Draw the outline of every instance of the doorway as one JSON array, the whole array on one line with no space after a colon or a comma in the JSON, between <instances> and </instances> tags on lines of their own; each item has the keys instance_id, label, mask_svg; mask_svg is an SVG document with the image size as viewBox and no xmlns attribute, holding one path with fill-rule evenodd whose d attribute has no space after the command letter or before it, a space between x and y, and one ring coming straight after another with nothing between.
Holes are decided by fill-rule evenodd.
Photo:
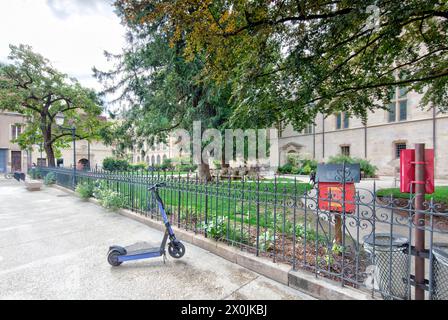
<instances>
[{"instance_id":1,"label":"doorway","mask_svg":"<svg viewBox=\"0 0 448 320\"><path fill-rule=\"evenodd\" d=\"M22 152L20 151L11 151L11 171L13 172L22 170Z\"/></svg>"},{"instance_id":2,"label":"doorway","mask_svg":"<svg viewBox=\"0 0 448 320\"><path fill-rule=\"evenodd\" d=\"M6 160L7 153L7 149L0 149L0 173L5 173L7 169L6 167L7 163L7 158Z\"/></svg>"}]
</instances>

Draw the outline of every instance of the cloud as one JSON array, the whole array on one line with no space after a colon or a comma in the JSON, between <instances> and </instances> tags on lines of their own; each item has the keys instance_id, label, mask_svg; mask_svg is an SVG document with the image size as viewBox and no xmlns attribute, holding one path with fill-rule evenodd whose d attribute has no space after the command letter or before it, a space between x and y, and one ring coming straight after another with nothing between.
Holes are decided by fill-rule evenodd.
<instances>
[{"instance_id":1,"label":"cloud","mask_svg":"<svg viewBox=\"0 0 448 320\"><path fill-rule=\"evenodd\" d=\"M114 0L46 0L48 6L51 10L53 14L57 17L61 19L66 19L74 15L91 15L100 14L106 11L108 7L110 7Z\"/></svg>"}]
</instances>

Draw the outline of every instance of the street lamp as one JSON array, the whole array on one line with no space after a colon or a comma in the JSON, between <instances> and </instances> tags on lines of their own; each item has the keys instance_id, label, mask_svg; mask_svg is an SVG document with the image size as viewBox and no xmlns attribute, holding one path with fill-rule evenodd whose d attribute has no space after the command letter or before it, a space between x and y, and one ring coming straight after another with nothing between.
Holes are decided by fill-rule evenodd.
<instances>
[{"instance_id":1,"label":"street lamp","mask_svg":"<svg viewBox=\"0 0 448 320\"><path fill-rule=\"evenodd\" d=\"M72 127L63 127L64 121L65 121L65 117L63 113L59 112L55 117L55 121L59 128L64 131L71 131L73 143L73 187L77 186L76 185L76 128L73 124Z\"/></svg>"}]
</instances>

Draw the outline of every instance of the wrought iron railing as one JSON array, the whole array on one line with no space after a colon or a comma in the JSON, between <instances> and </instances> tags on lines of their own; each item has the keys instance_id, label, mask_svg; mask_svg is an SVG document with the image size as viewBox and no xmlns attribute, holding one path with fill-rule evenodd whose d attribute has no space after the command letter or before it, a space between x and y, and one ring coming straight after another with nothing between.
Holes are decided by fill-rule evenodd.
<instances>
[{"instance_id":1,"label":"wrought iron railing","mask_svg":"<svg viewBox=\"0 0 448 320\"><path fill-rule=\"evenodd\" d=\"M77 179L73 179L73 170L54 168L39 168L43 176L53 171L59 185L74 189L73 182L97 184L101 181L108 188L117 192L124 200L126 208L154 219L160 219L155 203L147 189L149 185L162 181L167 184L160 192L172 224L184 229L236 246L255 255L268 257L277 262L290 263L293 269L306 269L317 275L339 281L341 285L370 291L373 296L380 296L386 299L412 299L414 282L413 274L415 250L413 245L415 229L419 228L425 231L427 250L418 254L426 258L426 289L428 299L448 299L447 278L448 273L447 250L443 244L448 243L448 214L442 206L431 199L426 202L424 211L418 212L414 209L412 194L406 199L378 196L374 181L369 188L357 188L353 199L347 199L345 175L339 176L342 199L333 198L332 193L326 199L319 195L319 183L314 189L309 184L290 179L256 180L246 180L216 179L208 182L200 179L197 175L176 175L172 173L134 172L115 173L98 170L77 172ZM414 219L416 213L423 213L425 218L421 226ZM326 202L327 207L339 206L340 210L329 211L322 208L321 202ZM345 210L348 206L354 207L353 211Z\"/></svg>"}]
</instances>

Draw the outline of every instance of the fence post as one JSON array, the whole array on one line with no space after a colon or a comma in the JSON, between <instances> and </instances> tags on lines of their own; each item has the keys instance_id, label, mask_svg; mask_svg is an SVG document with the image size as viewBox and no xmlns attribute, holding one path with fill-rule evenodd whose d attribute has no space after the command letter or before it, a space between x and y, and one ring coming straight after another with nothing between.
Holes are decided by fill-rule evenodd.
<instances>
[{"instance_id":1,"label":"fence post","mask_svg":"<svg viewBox=\"0 0 448 320\"><path fill-rule=\"evenodd\" d=\"M425 296L425 292L424 288L425 284L425 259L420 254L425 250L425 232L424 228L425 222L425 218L423 212L424 208L423 205L425 198L425 144L417 143L419 144L415 144L415 179L416 177L415 186L415 208L414 223L416 227L415 232L415 247L416 251L415 262L415 300L424 300Z\"/></svg>"}]
</instances>

